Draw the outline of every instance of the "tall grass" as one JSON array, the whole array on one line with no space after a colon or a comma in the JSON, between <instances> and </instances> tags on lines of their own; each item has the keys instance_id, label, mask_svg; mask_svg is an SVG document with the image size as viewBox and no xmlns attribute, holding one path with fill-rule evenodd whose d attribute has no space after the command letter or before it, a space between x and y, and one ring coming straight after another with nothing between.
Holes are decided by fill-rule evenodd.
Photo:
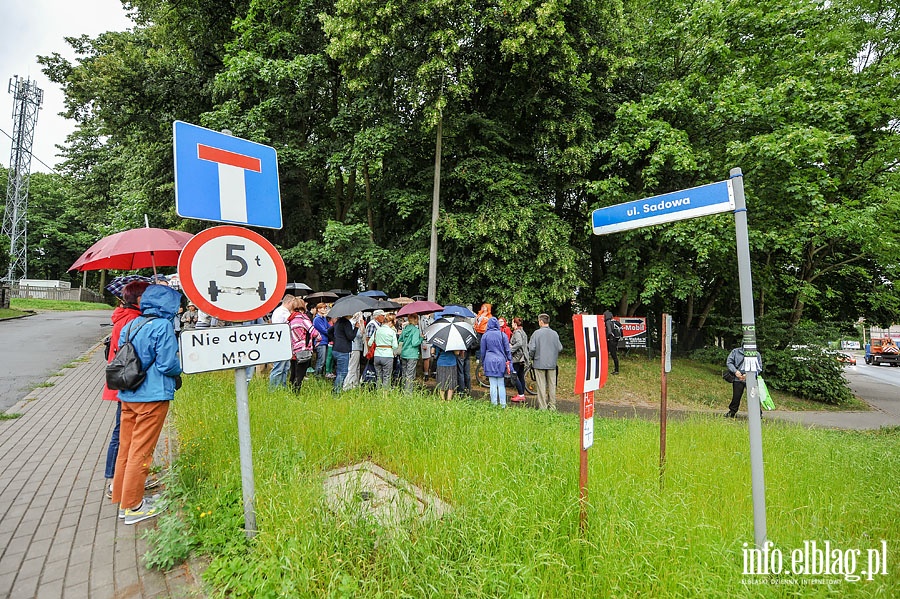
<instances>
[{"instance_id":1,"label":"tall grass","mask_svg":"<svg viewBox=\"0 0 900 599\"><path fill-rule=\"evenodd\" d=\"M206 575L219 596L240 597L636 597L686 596L709 597L813 595L892 596L900 584L897 474L900 470L900 430L879 434L811 430L768 423L764 429L769 538L787 553L809 539L864 550L889 543L889 575L874 580L814 586L744 585L742 544L754 544L747 431L741 422L699 418L670 424L665 486L658 484L658 424L631 420L597 420L590 456L588 525L584 534L579 531L577 417L525 409L499 410L482 401L443 402L430 395L347 393L335 398L325 383L307 380L301 393L267 392L264 380L253 380L250 395L259 535L251 542L244 540L233 374L189 376L172 407L182 444L173 489L199 550L213 556ZM413 523L389 534L366 520L340 518L325 507L321 480L326 470L368 459L441 497L454 511L440 520Z\"/></svg>"}]
</instances>

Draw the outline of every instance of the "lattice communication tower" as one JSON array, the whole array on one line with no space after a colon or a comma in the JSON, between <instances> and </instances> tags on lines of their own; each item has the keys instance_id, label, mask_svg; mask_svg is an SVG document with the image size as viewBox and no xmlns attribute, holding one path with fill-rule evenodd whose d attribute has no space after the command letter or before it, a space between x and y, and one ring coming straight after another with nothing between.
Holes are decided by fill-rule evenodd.
<instances>
[{"instance_id":1,"label":"lattice communication tower","mask_svg":"<svg viewBox=\"0 0 900 599\"><path fill-rule=\"evenodd\" d=\"M43 97L43 91L37 87L36 82L15 76L10 79L8 90L14 97L12 138L5 209L2 227L2 234L9 238L10 261L5 280L11 283L21 278L27 278L27 202L34 131Z\"/></svg>"}]
</instances>

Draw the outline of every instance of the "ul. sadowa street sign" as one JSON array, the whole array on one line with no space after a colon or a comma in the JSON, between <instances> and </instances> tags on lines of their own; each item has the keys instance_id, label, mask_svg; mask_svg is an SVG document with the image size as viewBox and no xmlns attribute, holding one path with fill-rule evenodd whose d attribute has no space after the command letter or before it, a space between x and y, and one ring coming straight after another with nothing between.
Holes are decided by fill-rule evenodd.
<instances>
[{"instance_id":1,"label":"ul. sadowa street sign","mask_svg":"<svg viewBox=\"0 0 900 599\"><path fill-rule=\"evenodd\" d=\"M658 224L735 210L733 184L731 180L719 182L595 210L592 214L593 234L602 235Z\"/></svg>"}]
</instances>

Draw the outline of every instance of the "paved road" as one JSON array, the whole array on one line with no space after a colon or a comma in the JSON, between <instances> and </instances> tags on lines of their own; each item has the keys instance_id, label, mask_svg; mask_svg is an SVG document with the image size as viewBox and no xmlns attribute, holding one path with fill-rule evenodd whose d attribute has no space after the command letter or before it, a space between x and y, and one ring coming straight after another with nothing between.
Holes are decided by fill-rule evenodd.
<instances>
[{"instance_id":1,"label":"paved road","mask_svg":"<svg viewBox=\"0 0 900 599\"><path fill-rule=\"evenodd\" d=\"M5 411L27 395L35 386L47 380L49 376L59 371L61 367L82 355L100 339L109 333L112 328L99 326L110 322L111 311L93 311L63 312L42 312L30 317L0 321L0 412Z\"/></svg>"},{"instance_id":2,"label":"paved road","mask_svg":"<svg viewBox=\"0 0 900 599\"><path fill-rule=\"evenodd\" d=\"M854 394L864 399L874 407L896 418L900 418L900 367L866 365L860 357L857 366L850 366L845 368L845 377L848 381Z\"/></svg>"}]
</instances>

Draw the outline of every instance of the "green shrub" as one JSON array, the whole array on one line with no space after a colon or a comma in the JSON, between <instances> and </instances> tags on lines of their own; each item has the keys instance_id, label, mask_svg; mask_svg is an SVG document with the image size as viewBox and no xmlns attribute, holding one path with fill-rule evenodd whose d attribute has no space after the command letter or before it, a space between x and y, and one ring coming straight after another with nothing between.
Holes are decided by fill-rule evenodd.
<instances>
[{"instance_id":1,"label":"green shrub","mask_svg":"<svg viewBox=\"0 0 900 599\"><path fill-rule=\"evenodd\" d=\"M715 346L711 346L692 351L689 355L690 359L704 363L719 366L724 369L730 350L723 349Z\"/></svg>"},{"instance_id":2,"label":"green shrub","mask_svg":"<svg viewBox=\"0 0 900 599\"><path fill-rule=\"evenodd\" d=\"M842 367L832 352L812 346L790 349L763 351L764 369L764 376L767 382L772 388L791 393L800 397L829 404L840 405L853 398L846 381L842 375Z\"/></svg>"}]
</instances>

